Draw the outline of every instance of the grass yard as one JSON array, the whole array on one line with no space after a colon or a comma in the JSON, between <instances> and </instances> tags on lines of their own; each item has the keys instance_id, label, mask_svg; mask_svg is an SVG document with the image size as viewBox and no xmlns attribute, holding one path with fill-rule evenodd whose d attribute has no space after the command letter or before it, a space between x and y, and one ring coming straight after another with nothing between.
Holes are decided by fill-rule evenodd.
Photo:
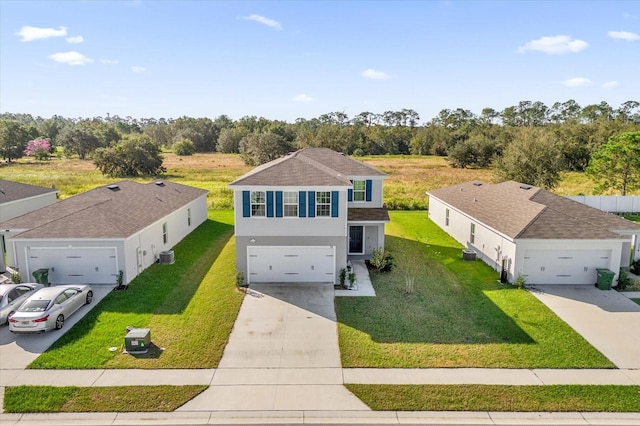
<instances>
[{"instance_id":1,"label":"grass yard","mask_svg":"<svg viewBox=\"0 0 640 426\"><path fill-rule=\"evenodd\" d=\"M536 412L640 412L640 386L590 385L503 386L499 385L379 385L349 384L345 386L373 410L384 411L485 411Z\"/></svg>"},{"instance_id":2,"label":"grass yard","mask_svg":"<svg viewBox=\"0 0 640 426\"><path fill-rule=\"evenodd\" d=\"M70 412L168 412L173 411L193 398L208 387L203 385L172 386L168 385L161 386L131 386L109 387L64 387L42 386L26 386L8 387L5 392L4 401L4 411L8 413L47 413Z\"/></svg>"},{"instance_id":3,"label":"grass yard","mask_svg":"<svg viewBox=\"0 0 640 426\"><path fill-rule=\"evenodd\" d=\"M513 368L614 368L613 364L530 293L498 282L498 274L481 261L469 262L461 260L461 246L428 219L427 212L391 212L391 223L387 226L386 247L396 259L396 268L390 273L372 273L371 277L377 294L376 298L336 298L339 339L343 367L407 368L460 367ZM414 292L407 293L407 278L414 278Z\"/></svg>"},{"instance_id":4,"label":"grass yard","mask_svg":"<svg viewBox=\"0 0 640 426\"><path fill-rule=\"evenodd\" d=\"M131 282L127 291L113 291L105 298L77 324L31 364L29 368L58 369L124 368L215 368L220 360L239 309L244 293L235 288L235 246L233 238L233 211L210 212L210 218L175 247L175 263L171 265L154 265ZM121 353L127 326L151 329L152 346L147 354L134 356ZM108 351L112 347L118 347L118 352Z\"/></svg>"},{"instance_id":5,"label":"grass yard","mask_svg":"<svg viewBox=\"0 0 640 426\"><path fill-rule=\"evenodd\" d=\"M631 300L640 305L640 298L632 298Z\"/></svg>"}]
</instances>

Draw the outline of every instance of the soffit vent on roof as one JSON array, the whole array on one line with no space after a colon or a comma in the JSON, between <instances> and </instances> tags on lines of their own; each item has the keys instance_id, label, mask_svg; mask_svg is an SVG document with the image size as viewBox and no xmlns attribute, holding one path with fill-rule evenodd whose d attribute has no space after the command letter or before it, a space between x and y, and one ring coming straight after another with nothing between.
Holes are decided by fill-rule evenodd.
<instances>
[{"instance_id":1,"label":"soffit vent on roof","mask_svg":"<svg viewBox=\"0 0 640 426\"><path fill-rule=\"evenodd\" d=\"M533 187L529 185L521 185L520 188L525 190L529 190Z\"/></svg>"},{"instance_id":2,"label":"soffit vent on roof","mask_svg":"<svg viewBox=\"0 0 640 426\"><path fill-rule=\"evenodd\" d=\"M154 182L156 186L163 187L165 186L165 183L163 181L159 180Z\"/></svg>"},{"instance_id":3,"label":"soffit vent on roof","mask_svg":"<svg viewBox=\"0 0 640 426\"><path fill-rule=\"evenodd\" d=\"M115 185L108 185L107 188L112 191L115 192L120 190L120 188L119 186L114 184Z\"/></svg>"}]
</instances>

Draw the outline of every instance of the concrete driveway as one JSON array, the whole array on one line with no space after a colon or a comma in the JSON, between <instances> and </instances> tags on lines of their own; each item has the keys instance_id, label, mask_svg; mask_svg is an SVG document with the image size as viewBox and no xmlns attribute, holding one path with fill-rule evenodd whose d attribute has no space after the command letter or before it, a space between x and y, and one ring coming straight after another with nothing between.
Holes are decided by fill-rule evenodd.
<instances>
[{"instance_id":1,"label":"concrete driveway","mask_svg":"<svg viewBox=\"0 0 640 426\"><path fill-rule=\"evenodd\" d=\"M600 290L593 286L544 285L546 286L535 286L532 290L533 294L610 360L619 368L628 369L640 369L640 306L614 290Z\"/></svg>"},{"instance_id":2,"label":"concrete driveway","mask_svg":"<svg viewBox=\"0 0 640 426\"><path fill-rule=\"evenodd\" d=\"M213 410L369 410L369 408L344 387L338 343L334 299L334 289L332 284L269 284L251 285L247 292L219 366L213 377L210 388L180 408L178 411Z\"/></svg>"},{"instance_id":3,"label":"concrete driveway","mask_svg":"<svg viewBox=\"0 0 640 426\"><path fill-rule=\"evenodd\" d=\"M28 334L18 335L10 333L8 325L0 327L0 371L5 370L20 370L24 369L59 338L64 334L112 290L114 286L104 285L92 286L94 294L94 298L90 305L85 305L81 308L65 321L64 327L60 330L53 330L43 334Z\"/></svg>"}]
</instances>

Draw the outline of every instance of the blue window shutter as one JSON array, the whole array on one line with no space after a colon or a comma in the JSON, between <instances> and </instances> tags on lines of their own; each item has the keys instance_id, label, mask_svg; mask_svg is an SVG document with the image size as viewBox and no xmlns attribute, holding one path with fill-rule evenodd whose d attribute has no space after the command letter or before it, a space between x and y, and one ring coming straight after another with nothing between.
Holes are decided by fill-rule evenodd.
<instances>
[{"instance_id":1,"label":"blue window shutter","mask_svg":"<svg viewBox=\"0 0 640 426\"><path fill-rule=\"evenodd\" d=\"M275 195L276 197L276 217L283 217L283 192L281 191L276 191Z\"/></svg>"},{"instance_id":2,"label":"blue window shutter","mask_svg":"<svg viewBox=\"0 0 640 426\"><path fill-rule=\"evenodd\" d=\"M338 217L339 213L339 195L338 191L332 191L331 196L331 217Z\"/></svg>"},{"instance_id":3,"label":"blue window shutter","mask_svg":"<svg viewBox=\"0 0 640 426\"><path fill-rule=\"evenodd\" d=\"M353 189L351 188L349 189L348 190L348 200L349 202L353 201ZM351 184L353 184L353 180L350 180Z\"/></svg>"},{"instance_id":4,"label":"blue window shutter","mask_svg":"<svg viewBox=\"0 0 640 426\"><path fill-rule=\"evenodd\" d=\"M306 192L304 191L299 191L299 217L306 217Z\"/></svg>"},{"instance_id":5,"label":"blue window shutter","mask_svg":"<svg viewBox=\"0 0 640 426\"><path fill-rule=\"evenodd\" d=\"M311 217L315 217L315 191L309 191L308 194L308 217L313 218Z\"/></svg>"},{"instance_id":6,"label":"blue window shutter","mask_svg":"<svg viewBox=\"0 0 640 426\"><path fill-rule=\"evenodd\" d=\"M250 217L251 215L250 195L250 191L242 191L243 207L243 217Z\"/></svg>"},{"instance_id":7,"label":"blue window shutter","mask_svg":"<svg viewBox=\"0 0 640 426\"><path fill-rule=\"evenodd\" d=\"M370 202L371 200L372 202L372 180L366 180L366 201Z\"/></svg>"},{"instance_id":8,"label":"blue window shutter","mask_svg":"<svg viewBox=\"0 0 640 426\"><path fill-rule=\"evenodd\" d=\"M267 191L266 194L266 199L267 217L273 217L274 215L273 195L274 195L273 191Z\"/></svg>"}]
</instances>

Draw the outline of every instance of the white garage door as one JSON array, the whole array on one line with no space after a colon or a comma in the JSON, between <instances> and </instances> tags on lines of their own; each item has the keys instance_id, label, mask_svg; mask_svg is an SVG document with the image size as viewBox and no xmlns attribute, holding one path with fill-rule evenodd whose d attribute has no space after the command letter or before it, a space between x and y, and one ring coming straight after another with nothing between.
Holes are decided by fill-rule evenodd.
<instances>
[{"instance_id":1,"label":"white garage door","mask_svg":"<svg viewBox=\"0 0 640 426\"><path fill-rule=\"evenodd\" d=\"M268 282L334 282L335 266L335 256L333 247L321 246L302 246L274 247L252 246L247 248L248 276L249 283Z\"/></svg>"},{"instance_id":2,"label":"white garage door","mask_svg":"<svg viewBox=\"0 0 640 426\"><path fill-rule=\"evenodd\" d=\"M115 284L117 272L116 248L28 248L27 253L30 273L38 269L49 268L48 281L53 284ZM34 280L31 274L28 280ZM25 281L28 279L23 277Z\"/></svg>"},{"instance_id":3,"label":"white garage door","mask_svg":"<svg viewBox=\"0 0 640 426\"><path fill-rule=\"evenodd\" d=\"M523 275L526 279L527 284L595 284L597 280L596 268L608 268L610 264L611 250L527 250L524 258Z\"/></svg>"}]
</instances>

